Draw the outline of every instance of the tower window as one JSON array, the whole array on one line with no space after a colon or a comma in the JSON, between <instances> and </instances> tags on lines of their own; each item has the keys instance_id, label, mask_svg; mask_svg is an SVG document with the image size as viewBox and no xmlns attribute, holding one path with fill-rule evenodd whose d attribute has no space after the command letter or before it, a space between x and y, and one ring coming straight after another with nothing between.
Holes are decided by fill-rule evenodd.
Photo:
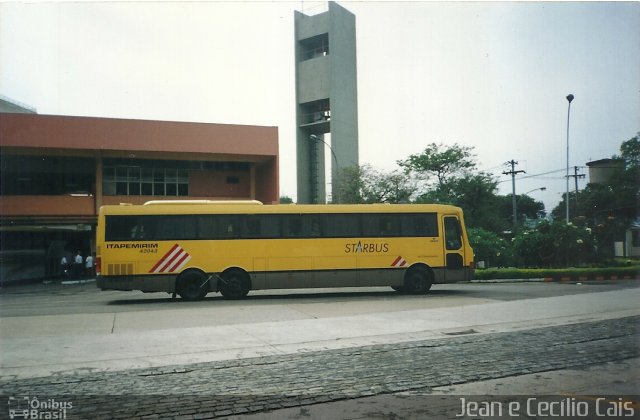
<instances>
[{"instance_id":1,"label":"tower window","mask_svg":"<svg viewBox=\"0 0 640 420\"><path fill-rule=\"evenodd\" d=\"M328 33L319 35L299 41L300 49L300 60L304 61L318 57L327 56L329 53L329 40Z\"/></svg>"}]
</instances>

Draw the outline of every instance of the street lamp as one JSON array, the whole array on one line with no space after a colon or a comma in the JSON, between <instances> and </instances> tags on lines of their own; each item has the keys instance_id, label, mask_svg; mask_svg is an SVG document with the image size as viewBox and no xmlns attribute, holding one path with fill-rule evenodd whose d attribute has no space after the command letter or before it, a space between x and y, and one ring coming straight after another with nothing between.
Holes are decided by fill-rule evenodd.
<instances>
[{"instance_id":1,"label":"street lamp","mask_svg":"<svg viewBox=\"0 0 640 420\"><path fill-rule=\"evenodd\" d=\"M566 223L569 224L569 129L570 115L571 103L574 99L574 94L569 94L566 98L568 102L567 127L566 155L566 194L565 198L566 202Z\"/></svg>"},{"instance_id":2,"label":"street lamp","mask_svg":"<svg viewBox=\"0 0 640 420\"><path fill-rule=\"evenodd\" d=\"M514 220L516 220L517 214L517 210L515 197L516 197L514 192L513 199L514 197L513 204L513 214ZM539 187L526 192L523 194L521 195L525 195L525 196L532 192L540 190L541 191L545 191L546 189L546 187ZM516 225L515 221L514 224L515 225Z\"/></svg>"},{"instance_id":3,"label":"street lamp","mask_svg":"<svg viewBox=\"0 0 640 420\"><path fill-rule=\"evenodd\" d=\"M331 146L326 142L321 137L314 134L311 134L310 136L312 140L321 142L322 143L326 146L328 147L332 154L337 167L338 163L337 158Z\"/></svg>"},{"instance_id":4,"label":"street lamp","mask_svg":"<svg viewBox=\"0 0 640 420\"><path fill-rule=\"evenodd\" d=\"M529 191L523 194L523 195L527 195L532 192L540 190L541 191L545 191L546 189L546 187L538 187L540 188L536 188Z\"/></svg>"},{"instance_id":5,"label":"street lamp","mask_svg":"<svg viewBox=\"0 0 640 420\"><path fill-rule=\"evenodd\" d=\"M335 164L336 171L338 170L339 166L337 157L330 144L329 144L321 137L317 135L311 133L310 138L311 140L316 141L322 143L327 147L328 147L333 157ZM332 185L335 180L332 179ZM338 198L338 203L339 201L339 197L335 197ZM333 173L333 169L331 172Z\"/></svg>"}]
</instances>

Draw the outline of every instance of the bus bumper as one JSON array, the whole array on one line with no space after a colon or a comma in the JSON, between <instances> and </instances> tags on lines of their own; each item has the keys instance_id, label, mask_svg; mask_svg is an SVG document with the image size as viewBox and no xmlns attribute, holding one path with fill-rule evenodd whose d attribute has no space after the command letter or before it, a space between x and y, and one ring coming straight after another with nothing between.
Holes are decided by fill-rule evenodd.
<instances>
[{"instance_id":1,"label":"bus bumper","mask_svg":"<svg viewBox=\"0 0 640 420\"><path fill-rule=\"evenodd\" d=\"M172 275L156 275L134 276L108 276L100 275L96 277L96 286L102 290L119 290L124 291L139 290L145 292L162 292L173 293L175 290L175 283L176 277Z\"/></svg>"}]
</instances>

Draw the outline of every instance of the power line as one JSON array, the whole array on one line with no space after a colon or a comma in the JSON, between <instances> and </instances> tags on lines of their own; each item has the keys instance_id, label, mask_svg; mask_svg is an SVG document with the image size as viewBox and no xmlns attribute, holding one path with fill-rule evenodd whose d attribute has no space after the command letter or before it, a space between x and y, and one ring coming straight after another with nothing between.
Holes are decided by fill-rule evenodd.
<instances>
[{"instance_id":1,"label":"power line","mask_svg":"<svg viewBox=\"0 0 640 420\"><path fill-rule=\"evenodd\" d=\"M503 163L498 165L497 165L493 167L485 169L482 169L479 171L484 172L490 172L496 170L496 169L504 167L505 164Z\"/></svg>"},{"instance_id":2,"label":"power line","mask_svg":"<svg viewBox=\"0 0 640 420\"><path fill-rule=\"evenodd\" d=\"M527 176L523 176L518 179L526 179L530 178L539 177L545 175L561 172L565 171L564 167L563 169L560 169L546 172L537 174L532 174ZM508 180L503 180L497 182L499 183L507 182L510 180L506 179ZM506 175L508 173L502 172ZM564 177L565 176L561 177L564 178ZM520 171L523 172L525 171Z\"/></svg>"}]
</instances>

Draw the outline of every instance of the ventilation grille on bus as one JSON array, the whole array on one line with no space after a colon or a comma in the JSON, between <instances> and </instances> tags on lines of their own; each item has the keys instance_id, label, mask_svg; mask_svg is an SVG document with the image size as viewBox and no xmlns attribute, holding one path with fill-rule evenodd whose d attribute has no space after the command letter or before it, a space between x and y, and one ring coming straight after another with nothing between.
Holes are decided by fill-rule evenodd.
<instances>
[{"instance_id":1,"label":"ventilation grille on bus","mask_svg":"<svg viewBox=\"0 0 640 420\"><path fill-rule=\"evenodd\" d=\"M107 275L133 275L133 263L116 263L114 264L107 264Z\"/></svg>"}]
</instances>

